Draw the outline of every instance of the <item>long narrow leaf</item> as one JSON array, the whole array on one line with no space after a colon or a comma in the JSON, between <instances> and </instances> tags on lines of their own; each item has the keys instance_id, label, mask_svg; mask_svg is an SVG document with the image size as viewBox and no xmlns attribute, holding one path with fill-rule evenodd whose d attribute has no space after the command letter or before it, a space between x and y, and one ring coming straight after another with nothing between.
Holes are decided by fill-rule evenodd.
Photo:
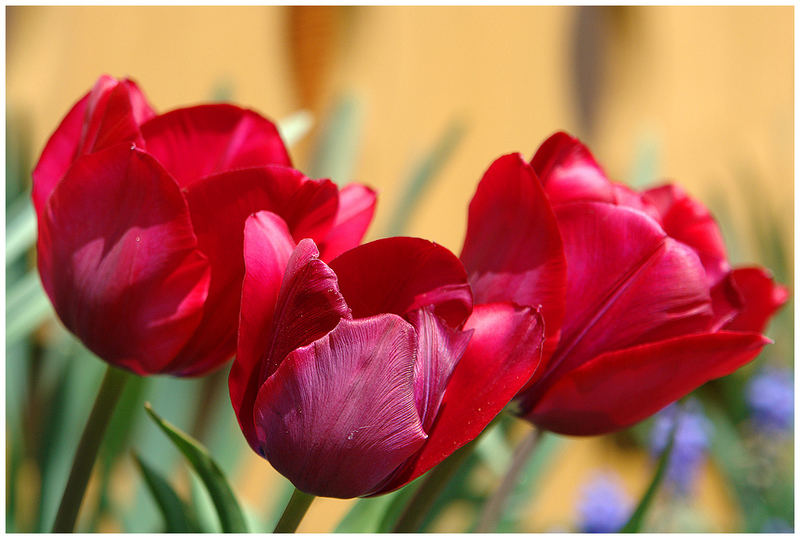
<instances>
[{"instance_id":1,"label":"long narrow leaf","mask_svg":"<svg viewBox=\"0 0 800 539\"><path fill-rule=\"evenodd\" d=\"M652 480L627 523L620 530L621 533L635 533L640 531L647 512L663 479L674 444L675 438L675 434L681 418L677 417L671 430L667 444L659 459L657 467Z\"/></svg>"},{"instance_id":2,"label":"long narrow leaf","mask_svg":"<svg viewBox=\"0 0 800 539\"><path fill-rule=\"evenodd\" d=\"M52 315L53 311L49 301L41 286L36 271L30 271L8 291L6 307L6 342L8 347L27 335Z\"/></svg>"},{"instance_id":3,"label":"long narrow leaf","mask_svg":"<svg viewBox=\"0 0 800 539\"><path fill-rule=\"evenodd\" d=\"M309 111L303 110L299 110L291 115L278 121L277 126L279 132L286 145L290 147L300 141L310 131L313 126L314 121L313 116Z\"/></svg>"},{"instance_id":4,"label":"long narrow leaf","mask_svg":"<svg viewBox=\"0 0 800 539\"><path fill-rule=\"evenodd\" d=\"M316 141L308 169L309 176L316 178L329 178L341 186L350 182L361 136L361 126L363 122L363 108L359 100L352 96L344 96L338 100L331 111L322 124L320 133Z\"/></svg>"},{"instance_id":5,"label":"long narrow leaf","mask_svg":"<svg viewBox=\"0 0 800 539\"><path fill-rule=\"evenodd\" d=\"M150 416L192 465L208 491L217 510L223 532L246 533L247 529L246 522L239 504L222 471L204 447L198 442L157 415L147 402L144 407Z\"/></svg>"},{"instance_id":6,"label":"long narrow leaf","mask_svg":"<svg viewBox=\"0 0 800 539\"><path fill-rule=\"evenodd\" d=\"M190 507L178 495L166 479L157 471L148 464L137 454L132 453L145 482L165 521L166 531L171 533L180 532L196 532L200 531Z\"/></svg>"},{"instance_id":7,"label":"long narrow leaf","mask_svg":"<svg viewBox=\"0 0 800 539\"><path fill-rule=\"evenodd\" d=\"M36 222L36 216L29 198L26 196L24 200L16 203L14 208L9 210L10 220L7 225L6 236L6 265L12 262L24 252L32 247L36 240L37 225ZM21 204L19 208L16 207Z\"/></svg>"}]
</instances>

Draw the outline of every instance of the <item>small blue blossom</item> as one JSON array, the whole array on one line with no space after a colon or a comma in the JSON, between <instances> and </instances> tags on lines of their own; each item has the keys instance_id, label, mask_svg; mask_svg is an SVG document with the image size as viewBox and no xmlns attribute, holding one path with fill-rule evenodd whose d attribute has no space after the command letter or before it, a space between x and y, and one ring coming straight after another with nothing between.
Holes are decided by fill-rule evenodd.
<instances>
[{"instance_id":1,"label":"small blue blossom","mask_svg":"<svg viewBox=\"0 0 800 539\"><path fill-rule=\"evenodd\" d=\"M791 429L794 421L793 384L793 377L790 370L771 367L767 367L750 379L746 389L746 398L754 421L760 430L773 432L778 431L787 431Z\"/></svg>"},{"instance_id":2,"label":"small blue blossom","mask_svg":"<svg viewBox=\"0 0 800 539\"><path fill-rule=\"evenodd\" d=\"M607 533L618 532L627 521L631 512L631 500L623 488L618 477L609 473L596 474L583 486L578 505L578 525L582 533Z\"/></svg>"},{"instance_id":3,"label":"small blue blossom","mask_svg":"<svg viewBox=\"0 0 800 539\"><path fill-rule=\"evenodd\" d=\"M675 439L666 470L665 481L676 492L683 495L689 495L700 467L704 460L709 446L709 438L713 430L712 425L703 413L698 402L691 399L684 409L680 409L676 404L672 404L657 414L650 439L650 450L656 456L661 455L667 444L674 424L677 417L678 424L675 434Z\"/></svg>"}]
</instances>

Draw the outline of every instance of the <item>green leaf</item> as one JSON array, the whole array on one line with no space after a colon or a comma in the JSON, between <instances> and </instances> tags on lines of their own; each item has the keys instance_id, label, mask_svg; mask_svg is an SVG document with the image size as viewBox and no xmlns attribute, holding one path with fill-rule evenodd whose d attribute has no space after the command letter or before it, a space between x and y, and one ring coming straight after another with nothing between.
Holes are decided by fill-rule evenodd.
<instances>
[{"instance_id":1,"label":"green leaf","mask_svg":"<svg viewBox=\"0 0 800 539\"><path fill-rule=\"evenodd\" d=\"M640 531L647 512L663 479L666 469L674 444L675 434L681 418L677 416L671 430L667 444L659 459L657 467L652 480L627 523L621 528L620 533L635 533Z\"/></svg>"},{"instance_id":2,"label":"green leaf","mask_svg":"<svg viewBox=\"0 0 800 539\"><path fill-rule=\"evenodd\" d=\"M6 231L6 265L13 261L23 253L29 249L35 244L37 235L37 225L36 216L31 202L29 196L16 203L14 207L8 210L9 220Z\"/></svg>"},{"instance_id":3,"label":"green leaf","mask_svg":"<svg viewBox=\"0 0 800 539\"><path fill-rule=\"evenodd\" d=\"M189 506L182 500L164 477L157 471L145 462L135 452L131 454L136 462L146 484L164 518L167 532L199 532L199 528Z\"/></svg>"},{"instance_id":4,"label":"green leaf","mask_svg":"<svg viewBox=\"0 0 800 539\"><path fill-rule=\"evenodd\" d=\"M341 186L350 182L361 136L361 126L363 122L363 108L359 100L350 95L340 98L322 124L320 133L314 148L308 169L309 176L315 178L329 178Z\"/></svg>"},{"instance_id":5,"label":"green leaf","mask_svg":"<svg viewBox=\"0 0 800 539\"><path fill-rule=\"evenodd\" d=\"M25 337L52 315L53 311L48 298L40 284L38 273L34 270L29 272L26 276L12 286L7 295L6 302L6 339L7 347Z\"/></svg>"},{"instance_id":6,"label":"green leaf","mask_svg":"<svg viewBox=\"0 0 800 539\"><path fill-rule=\"evenodd\" d=\"M277 122L277 127L281 137L289 148L301 140L306 136L313 126L314 122L313 114L306 110L300 110Z\"/></svg>"},{"instance_id":7,"label":"green leaf","mask_svg":"<svg viewBox=\"0 0 800 539\"><path fill-rule=\"evenodd\" d=\"M445 132L432 150L419 161L413 169L411 174L407 180L405 190L399 199L386 230L386 236L395 236L400 235L404 232L414 208L425 191L432 185L432 181L447 161L463 137L465 128L461 121L455 120L450 123Z\"/></svg>"},{"instance_id":8,"label":"green leaf","mask_svg":"<svg viewBox=\"0 0 800 539\"><path fill-rule=\"evenodd\" d=\"M222 471L204 447L198 442L156 414L147 402L144 407L149 415L169 438L190 463L199 476L207 490L217 510L223 532L244 533L248 531L244 517L239 504Z\"/></svg>"}]
</instances>

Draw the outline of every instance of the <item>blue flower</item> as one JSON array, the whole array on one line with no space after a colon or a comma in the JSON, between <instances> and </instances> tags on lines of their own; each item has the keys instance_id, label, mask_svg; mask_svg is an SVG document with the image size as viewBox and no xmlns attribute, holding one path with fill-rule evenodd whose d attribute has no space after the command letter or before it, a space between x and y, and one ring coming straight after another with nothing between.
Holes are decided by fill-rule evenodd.
<instances>
[{"instance_id":1,"label":"blue flower","mask_svg":"<svg viewBox=\"0 0 800 539\"><path fill-rule=\"evenodd\" d=\"M746 390L746 398L754 421L761 431L787 431L792 428L794 407L793 398L793 377L790 370L773 367L767 367L749 380Z\"/></svg>"},{"instance_id":2,"label":"blue flower","mask_svg":"<svg viewBox=\"0 0 800 539\"><path fill-rule=\"evenodd\" d=\"M683 410L674 404L669 406L657 414L655 418L655 423L651 432L650 445L651 452L657 456L661 454L666 446L676 420L678 421L673 448L667 464L665 481L677 493L688 496L709 446L709 438L713 428L710 422L703 413L698 402L691 399Z\"/></svg>"},{"instance_id":3,"label":"blue flower","mask_svg":"<svg viewBox=\"0 0 800 539\"><path fill-rule=\"evenodd\" d=\"M581 498L578 503L578 526L583 533L605 533L618 532L627 521L630 515L631 507L631 500L622 487L619 478L614 474L605 473L596 475L583 486Z\"/></svg>"}]
</instances>

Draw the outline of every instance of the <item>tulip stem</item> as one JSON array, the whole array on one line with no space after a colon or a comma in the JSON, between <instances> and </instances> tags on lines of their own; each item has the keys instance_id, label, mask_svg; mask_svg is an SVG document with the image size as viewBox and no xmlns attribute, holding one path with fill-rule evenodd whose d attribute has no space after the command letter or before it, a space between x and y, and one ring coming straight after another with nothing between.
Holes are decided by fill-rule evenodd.
<instances>
[{"instance_id":1,"label":"tulip stem","mask_svg":"<svg viewBox=\"0 0 800 539\"><path fill-rule=\"evenodd\" d=\"M295 488L293 493L283 513L274 530L274 533L294 533L308 510L316 496L305 493Z\"/></svg>"},{"instance_id":2,"label":"tulip stem","mask_svg":"<svg viewBox=\"0 0 800 539\"><path fill-rule=\"evenodd\" d=\"M541 434L540 430L534 427L531 433L523 439L514 451L511 464L503 478L500 485L491 496L482 510L475 532L482 533L494 533L502 513L502 510L513 491L522 471L536 448Z\"/></svg>"},{"instance_id":3,"label":"tulip stem","mask_svg":"<svg viewBox=\"0 0 800 539\"><path fill-rule=\"evenodd\" d=\"M69 476L58 510L53 527L53 533L68 533L74 530L78 514L98 451L111 417L127 380L131 376L127 372L109 365L103 379L96 399L78 445Z\"/></svg>"},{"instance_id":4,"label":"tulip stem","mask_svg":"<svg viewBox=\"0 0 800 539\"><path fill-rule=\"evenodd\" d=\"M468 457L473 453L477 437L469 443L457 450L427 474L422 484L413 496L398 519L392 531L396 533L412 533L417 531L436 499L445 487L454 474Z\"/></svg>"}]
</instances>

